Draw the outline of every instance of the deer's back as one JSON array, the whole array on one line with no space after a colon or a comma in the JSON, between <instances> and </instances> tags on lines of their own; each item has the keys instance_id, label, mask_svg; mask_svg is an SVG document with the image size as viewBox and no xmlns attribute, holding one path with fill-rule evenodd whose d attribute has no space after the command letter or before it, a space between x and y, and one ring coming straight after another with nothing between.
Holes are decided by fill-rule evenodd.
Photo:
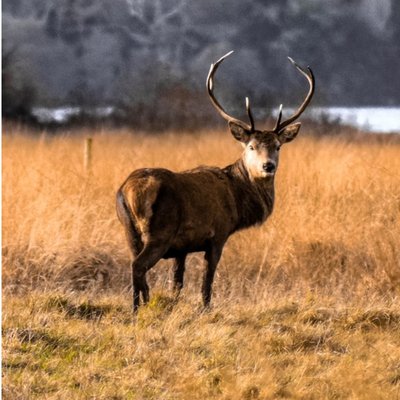
<instances>
[{"instance_id":1,"label":"deer's back","mask_svg":"<svg viewBox=\"0 0 400 400\"><path fill-rule=\"evenodd\" d=\"M133 172L120 189L131 212L135 225L139 230L143 240L162 240L170 243L169 252L171 256L182 251L202 251L210 240L224 241L235 228L238 218L235 200L230 181L221 169L209 167L200 167L193 170L177 173L164 169L141 169Z\"/></svg>"}]
</instances>

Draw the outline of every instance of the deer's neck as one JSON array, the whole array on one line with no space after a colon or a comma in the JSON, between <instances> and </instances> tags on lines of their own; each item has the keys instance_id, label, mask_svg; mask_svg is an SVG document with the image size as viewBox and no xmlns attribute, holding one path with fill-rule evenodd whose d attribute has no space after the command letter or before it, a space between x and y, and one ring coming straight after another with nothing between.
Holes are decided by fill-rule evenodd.
<instances>
[{"instance_id":1,"label":"deer's neck","mask_svg":"<svg viewBox=\"0 0 400 400\"><path fill-rule=\"evenodd\" d=\"M233 164L224 169L225 173L230 177L232 183L232 187L235 197L239 219L236 230L241 229L264 222L272 212L274 201L274 177L258 179L251 179L251 178L241 158Z\"/></svg>"}]
</instances>

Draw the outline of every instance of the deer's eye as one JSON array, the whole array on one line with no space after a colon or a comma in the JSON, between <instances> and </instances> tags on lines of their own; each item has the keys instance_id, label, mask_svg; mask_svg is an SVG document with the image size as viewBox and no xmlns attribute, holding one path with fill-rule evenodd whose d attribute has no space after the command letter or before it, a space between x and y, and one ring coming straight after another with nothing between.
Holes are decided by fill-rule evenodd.
<instances>
[{"instance_id":1,"label":"deer's eye","mask_svg":"<svg viewBox=\"0 0 400 400\"><path fill-rule=\"evenodd\" d=\"M276 149L276 151L279 151L281 147L282 146L277 146Z\"/></svg>"},{"instance_id":2,"label":"deer's eye","mask_svg":"<svg viewBox=\"0 0 400 400\"><path fill-rule=\"evenodd\" d=\"M253 151L254 149L255 148L251 145L249 145L249 149Z\"/></svg>"}]
</instances>

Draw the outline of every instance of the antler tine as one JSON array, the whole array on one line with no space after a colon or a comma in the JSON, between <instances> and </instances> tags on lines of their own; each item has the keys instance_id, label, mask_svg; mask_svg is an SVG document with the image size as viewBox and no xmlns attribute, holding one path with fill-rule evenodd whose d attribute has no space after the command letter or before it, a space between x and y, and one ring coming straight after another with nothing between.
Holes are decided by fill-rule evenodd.
<instances>
[{"instance_id":1,"label":"antler tine","mask_svg":"<svg viewBox=\"0 0 400 400\"><path fill-rule=\"evenodd\" d=\"M300 73L305 76L310 86L309 91L305 99L301 105L293 115L289 118L283 122L278 124L278 126L276 126L276 130L279 131L286 127L298 118L304 111L310 102L315 90L315 79L312 71L310 67L307 67L307 71L296 63L291 57L288 57L289 61L293 64Z\"/></svg>"},{"instance_id":2,"label":"antler tine","mask_svg":"<svg viewBox=\"0 0 400 400\"><path fill-rule=\"evenodd\" d=\"M250 107L250 102L248 97L246 97L246 109L247 113L250 123L251 127L251 131L254 132L255 128L254 118L253 117Z\"/></svg>"},{"instance_id":3,"label":"antler tine","mask_svg":"<svg viewBox=\"0 0 400 400\"><path fill-rule=\"evenodd\" d=\"M230 51L210 66L210 70L207 77L206 84L208 93L212 103L216 109L223 118L229 122L234 122L242 127L247 130L254 130L254 123L252 119L251 112L248 111L249 118L251 122L251 126L240 120L233 117L226 113L226 112L215 97L213 93L213 85L214 87L213 79L218 67L227 57L233 53L233 51Z\"/></svg>"},{"instance_id":4,"label":"antler tine","mask_svg":"<svg viewBox=\"0 0 400 400\"><path fill-rule=\"evenodd\" d=\"M273 129L274 132L278 132L279 129L282 116L282 114L283 104L280 104L279 111L276 123Z\"/></svg>"}]
</instances>

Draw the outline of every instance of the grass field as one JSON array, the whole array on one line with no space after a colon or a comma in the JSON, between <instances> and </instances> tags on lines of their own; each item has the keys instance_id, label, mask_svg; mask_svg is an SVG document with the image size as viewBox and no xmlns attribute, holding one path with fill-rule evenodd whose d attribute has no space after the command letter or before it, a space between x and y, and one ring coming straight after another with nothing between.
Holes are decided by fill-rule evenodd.
<instances>
[{"instance_id":1,"label":"grass field","mask_svg":"<svg viewBox=\"0 0 400 400\"><path fill-rule=\"evenodd\" d=\"M200 284L203 270L202 255L197 253L189 258L182 297L175 303L170 292L171 269L169 261L161 262L148 273L152 299L134 321L131 310L129 255L123 232L115 213L115 192L130 171L139 167L161 166L174 170L183 170L202 164L225 166L239 157L241 149L228 132L166 133L161 135L133 134L122 130L96 132L82 129L56 136L31 132L20 127L5 125L3 139L3 399L347 399L400 399L400 140L351 139L345 136L319 138L303 135L283 148L276 183L276 203L273 215L263 226L235 234L225 246L214 284L213 308L205 313L201 307ZM93 137L93 163L91 173L85 172L83 166L83 142L87 136Z\"/></svg>"}]
</instances>

